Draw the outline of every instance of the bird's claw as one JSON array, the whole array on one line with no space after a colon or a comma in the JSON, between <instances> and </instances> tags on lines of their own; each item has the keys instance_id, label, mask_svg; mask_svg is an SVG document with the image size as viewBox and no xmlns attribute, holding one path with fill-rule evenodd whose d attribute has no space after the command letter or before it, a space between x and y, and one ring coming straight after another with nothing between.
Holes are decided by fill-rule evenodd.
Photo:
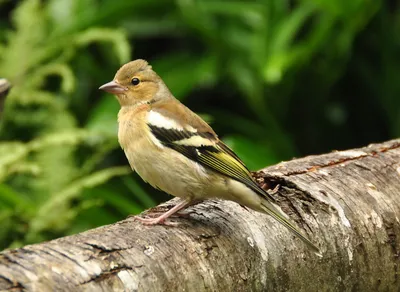
<instances>
[{"instance_id":1,"label":"bird's claw","mask_svg":"<svg viewBox=\"0 0 400 292\"><path fill-rule=\"evenodd\" d=\"M175 226L180 225L176 222L174 222L164 219L166 218L161 218L162 216L154 218L143 218L138 216L134 216L134 219L140 222L144 225L150 226L153 225L162 225L171 226Z\"/></svg>"}]
</instances>

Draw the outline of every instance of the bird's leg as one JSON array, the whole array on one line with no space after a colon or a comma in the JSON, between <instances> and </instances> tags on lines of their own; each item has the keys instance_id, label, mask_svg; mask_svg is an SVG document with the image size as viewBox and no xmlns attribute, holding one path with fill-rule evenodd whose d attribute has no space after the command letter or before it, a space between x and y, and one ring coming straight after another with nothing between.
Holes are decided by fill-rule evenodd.
<instances>
[{"instance_id":1,"label":"bird's leg","mask_svg":"<svg viewBox=\"0 0 400 292\"><path fill-rule=\"evenodd\" d=\"M179 203L169 210L160 216L155 218L147 218L135 217L135 219L136 219L145 225L153 225L160 224L164 223L167 218L181 210L197 202L195 200L195 202L184 199L179 202Z\"/></svg>"},{"instance_id":2,"label":"bird's leg","mask_svg":"<svg viewBox=\"0 0 400 292\"><path fill-rule=\"evenodd\" d=\"M174 216L179 217L183 217L185 218L193 212L195 211L186 211L187 208L200 203L204 201L205 200L195 199L194 200L190 200L188 201L188 205L183 208L183 211L182 209L175 213L176 214L171 215L171 217ZM159 206L156 206L150 209L150 211L151 215L159 213L164 213L167 211L163 210L164 211L159 210ZM130 217L134 217L137 215L130 215L127 217L132 216ZM168 206L169 208L172 206ZM156 216L151 216L154 217Z\"/></svg>"}]
</instances>

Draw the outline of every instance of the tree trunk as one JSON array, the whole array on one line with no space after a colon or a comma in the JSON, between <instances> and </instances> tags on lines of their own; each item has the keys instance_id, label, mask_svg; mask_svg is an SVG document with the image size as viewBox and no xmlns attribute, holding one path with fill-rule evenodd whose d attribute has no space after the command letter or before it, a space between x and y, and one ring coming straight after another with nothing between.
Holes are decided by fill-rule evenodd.
<instances>
[{"instance_id":1,"label":"tree trunk","mask_svg":"<svg viewBox=\"0 0 400 292\"><path fill-rule=\"evenodd\" d=\"M310 239L320 247L323 257L318 257L301 242L269 216L248 210L232 202L212 200L190 207L188 218L176 218L177 226L143 226L132 218L72 236L0 253L0 290L19 291L111 291L399 291L400 209L400 139L359 149L308 157L278 164L254 174L260 184L271 187L280 184L279 192L274 194L278 204ZM173 200L157 208L161 209L174 204Z\"/></svg>"}]
</instances>

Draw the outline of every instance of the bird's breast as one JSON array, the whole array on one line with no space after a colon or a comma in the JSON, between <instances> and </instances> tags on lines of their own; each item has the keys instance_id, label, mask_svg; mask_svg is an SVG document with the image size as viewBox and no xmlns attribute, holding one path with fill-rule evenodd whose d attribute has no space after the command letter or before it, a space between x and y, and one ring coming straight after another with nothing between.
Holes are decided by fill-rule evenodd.
<instances>
[{"instance_id":1,"label":"bird's breast","mask_svg":"<svg viewBox=\"0 0 400 292\"><path fill-rule=\"evenodd\" d=\"M146 134L146 129L147 125L145 121L146 120L147 110L142 110L139 106L138 108L122 107L118 114L118 140L122 148L125 149L132 144L134 144Z\"/></svg>"},{"instance_id":2,"label":"bird's breast","mask_svg":"<svg viewBox=\"0 0 400 292\"><path fill-rule=\"evenodd\" d=\"M209 175L206 169L202 166L184 156L178 152L163 145L157 141L144 121L146 121L146 116L138 116L127 118L127 115L119 114L119 125L118 136L119 142L124 151L131 166L140 176L144 180L153 186L175 196L182 197L204 196L205 186L209 184Z\"/></svg>"}]
</instances>

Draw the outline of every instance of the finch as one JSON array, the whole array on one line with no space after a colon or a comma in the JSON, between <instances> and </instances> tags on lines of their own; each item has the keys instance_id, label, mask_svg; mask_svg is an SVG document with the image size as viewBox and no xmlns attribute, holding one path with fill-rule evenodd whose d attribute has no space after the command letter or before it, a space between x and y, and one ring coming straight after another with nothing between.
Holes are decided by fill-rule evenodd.
<instances>
[{"instance_id":1,"label":"finch","mask_svg":"<svg viewBox=\"0 0 400 292\"><path fill-rule=\"evenodd\" d=\"M179 203L157 218L136 218L146 225L163 224L167 218L186 207L202 200L212 198L218 198L233 201L259 212L268 214L291 231L315 252L319 253L318 248L303 235L298 230L273 203L274 199L269 193L265 191L255 182L246 166L234 152L221 141L213 130L205 121L176 99L162 80L145 60L138 59L122 66L117 72L113 80L101 86L100 89L115 95L121 107L118 116L118 140L125 153L131 167L145 181L154 187L172 195L180 198Z\"/></svg>"}]
</instances>

